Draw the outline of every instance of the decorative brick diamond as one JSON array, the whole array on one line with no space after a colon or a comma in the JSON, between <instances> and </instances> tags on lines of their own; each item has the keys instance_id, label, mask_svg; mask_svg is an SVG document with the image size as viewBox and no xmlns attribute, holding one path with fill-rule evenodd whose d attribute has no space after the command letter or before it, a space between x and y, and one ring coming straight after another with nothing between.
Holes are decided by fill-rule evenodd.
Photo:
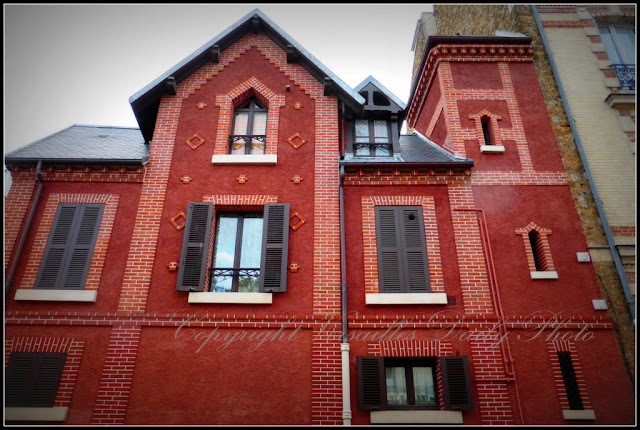
<instances>
[{"instance_id":1,"label":"decorative brick diamond","mask_svg":"<svg viewBox=\"0 0 640 430\"><path fill-rule=\"evenodd\" d=\"M299 133L295 133L295 134L288 138L287 141L296 149L297 149L301 146L307 141L301 137Z\"/></svg>"},{"instance_id":2,"label":"decorative brick diamond","mask_svg":"<svg viewBox=\"0 0 640 430\"><path fill-rule=\"evenodd\" d=\"M290 223L289 225L291 229L295 231L295 230L299 229L302 225L306 223L306 221L296 210L290 217ZM294 224L292 224L292 220L295 218L299 219L298 220L298 222Z\"/></svg>"},{"instance_id":3,"label":"decorative brick diamond","mask_svg":"<svg viewBox=\"0 0 640 430\"><path fill-rule=\"evenodd\" d=\"M178 231L184 228L186 224L186 217L185 213L181 211L172 218L171 217L170 221ZM181 217L183 217L185 221L185 224L179 225L177 222L177 220Z\"/></svg>"},{"instance_id":4,"label":"decorative brick diamond","mask_svg":"<svg viewBox=\"0 0 640 430\"><path fill-rule=\"evenodd\" d=\"M205 139L201 137L198 133L194 133L190 138L186 140L186 142L192 149L196 149L197 148L201 145L205 143ZM191 142L195 140L198 140L195 144Z\"/></svg>"}]
</instances>

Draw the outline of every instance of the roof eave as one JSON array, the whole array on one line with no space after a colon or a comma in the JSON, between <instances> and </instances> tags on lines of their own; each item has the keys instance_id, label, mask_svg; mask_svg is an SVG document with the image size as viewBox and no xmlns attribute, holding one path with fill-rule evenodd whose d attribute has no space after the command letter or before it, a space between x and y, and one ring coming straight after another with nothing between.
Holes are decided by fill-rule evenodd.
<instances>
[{"instance_id":1,"label":"roof eave","mask_svg":"<svg viewBox=\"0 0 640 430\"><path fill-rule=\"evenodd\" d=\"M136 166L145 166L149 161L149 156L146 156L140 159L73 159L51 158L5 158L5 165L8 167L19 165L25 165L36 164L41 161L43 164L68 165L103 165Z\"/></svg>"}]
</instances>

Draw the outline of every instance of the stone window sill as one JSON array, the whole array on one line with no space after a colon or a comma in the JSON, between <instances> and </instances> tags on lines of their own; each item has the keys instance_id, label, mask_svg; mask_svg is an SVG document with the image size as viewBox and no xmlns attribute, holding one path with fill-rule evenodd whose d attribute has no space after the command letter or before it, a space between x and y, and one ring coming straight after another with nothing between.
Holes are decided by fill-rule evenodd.
<instances>
[{"instance_id":1,"label":"stone window sill","mask_svg":"<svg viewBox=\"0 0 640 430\"><path fill-rule=\"evenodd\" d=\"M370 416L371 424L463 424L462 411L371 411Z\"/></svg>"},{"instance_id":2,"label":"stone window sill","mask_svg":"<svg viewBox=\"0 0 640 430\"><path fill-rule=\"evenodd\" d=\"M504 153L506 148L502 145L481 145L481 153Z\"/></svg>"},{"instance_id":3,"label":"stone window sill","mask_svg":"<svg viewBox=\"0 0 640 430\"><path fill-rule=\"evenodd\" d=\"M242 155L222 154L212 155L212 164L242 164L265 165L275 165L277 162L277 154L251 155Z\"/></svg>"},{"instance_id":4,"label":"stone window sill","mask_svg":"<svg viewBox=\"0 0 640 430\"><path fill-rule=\"evenodd\" d=\"M534 272L530 272L531 279L558 279L558 273L555 271L536 271Z\"/></svg>"},{"instance_id":5,"label":"stone window sill","mask_svg":"<svg viewBox=\"0 0 640 430\"><path fill-rule=\"evenodd\" d=\"M95 302L97 297L97 290L57 290L35 289L18 289L13 300L45 301L60 301L83 302Z\"/></svg>"},{"instance_id":6,"label":"stone window sill","mask_svg":"<svg viewBox=\"0 0 640 430\"><path fill-rule=\"evenodd\" d=\"M65 421L68 413L68 407L53 407L49 408L45 407L5 407L5 420L10 421Z\"/></svg>"},{"instance_id":7,"label":"stone window sill","mask_svg":"<svg viewBox=\"0 0 640 430\"><path fill-rule=\"evenodd\" d=\"M593 410L563 410L563 418L566 420L595 420L596 418L595 414Z\"/></svg>"},{"instance_id":8,"label":"stone window sill","mask_svg":"<svg viewBox=\"0 0 640 430\"><path fill-rule=\"evenodd\" d=\"M212 303L235 304L272 304L272 293L254 293L232 292L189 292L188 303L192 303L196 304L201 303Z\"/></svg>"},{"instance_id":9,"label":"stone window sill","mask_svg":"<svg viewBox=\"0 0 640 430\"><path fill-rule=\"evenodd\" d=\"M368 305L399 305L406 304L410 305L421 304L448 304L446 293L369 293L365 295L365 303Z\"/></svg>"}]
</instances>

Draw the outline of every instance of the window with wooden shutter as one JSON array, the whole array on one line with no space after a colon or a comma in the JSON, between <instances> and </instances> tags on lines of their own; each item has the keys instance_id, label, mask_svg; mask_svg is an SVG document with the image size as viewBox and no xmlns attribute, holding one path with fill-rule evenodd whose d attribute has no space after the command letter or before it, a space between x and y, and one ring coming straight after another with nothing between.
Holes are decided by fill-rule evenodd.
<instances>
[{"instance_id":1,"label":"window with wooden shutter","mask_svg":"<svg viewBox=\"0 0 640 430\"><path fill-rule=\"evenodd\" d=\"M440 366L442 378L444 405L446 410L473 410L475 406L474 403L468 357L464 356L452 356L450 357L440 357Z\"/></svg>"},{"instance_id":2,"label":"window with wooden shutter","mask_svg":"<svg viewBox=\"0 0 640 430\"><path fill-rule=\"evenodd\" d=\"M10 357L6 371L5 388L5 407L53 407L60 382L66 358L66 353L48 353L14 352Z\"/></svg>"},{"instance_id":3,"label":"window with wooden shutter","mask_svg":"<svg viewBox=\"0 0 640 430\"><path fill-rule=\"evenodd\" d=\"M430 286L424 225L421 207L377 206L375 209L379 283L381 293L408 293L431 292Z\"/></svg>"},{"instance_id":4,"label":"window with wooden shutter","mask_svg":"<svg viewBox=\"0 0 640 430\"><path fill-rule=\"evenodd\" d=\"M58 208L44 253L43 260L34 288L43 289L84 289L85 284L99 230L104 208L103 204L60 204Z\"/></svg>"},{"instance_id":5,"label":"window with wooden shutter","mask_svg":"<svg viewBox=\"0 0 640 430\"><path fill-rule=\"evenodd\" d=\"M188 208L181 255L178 271L176 291L203 291L207 272L207 260L211 236L211 232L213 213L213 204L190 202Z\"/></svg>"},{"instance_id":6,"label":"window with wooden shutter","mask_svg":"<svg viewBox=\"0 0 640 430\"><path fill-rule=\"evenodd\" d=\"M285 292L286 288L288 249L289 227L289 203L281 204L269 204L265 205L263 225L263 236L262 253L260 273L260 292Z\"/></svg>"}]
</instances>

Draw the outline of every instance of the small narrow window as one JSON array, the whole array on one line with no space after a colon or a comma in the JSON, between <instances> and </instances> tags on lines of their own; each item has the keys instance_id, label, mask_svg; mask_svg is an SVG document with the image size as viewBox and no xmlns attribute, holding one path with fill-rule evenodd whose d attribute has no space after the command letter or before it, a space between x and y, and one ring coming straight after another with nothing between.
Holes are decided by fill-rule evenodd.
<instances>
[{"instance_id":1,"label":"small narrow window","mask_svg":"<svg viewBox=\"0 0 640 430\"><path fill-rule=\"evenodd\" d=\"M582 410L584 409L577 381L570 354L569 352L558 352L558 357L569 405L571 410Z\"/></svg>"},{"instance_id":2,"label":"small narrow window","mask_svg":"<svg viewBox=\"0 0 640 430\"><path fill-rule=\"evenodd\" d=\"M485 144L486 145L492 145L494 144L491 139L490 128L490 118L487 116L483 116L481 119L481 125L482 127Z\"/></svg>"},{"instance_id":3,"label":"small narrow window","mask_svg":"<svg viewBox=\"0 0 640 430\"><path fill-rule=\"evenodd\" d=\"M390 126L390 122L385 120L355 120L355 134L354 151L356 156L391 156L393 152L392 146Z\"/></svg>"},{"instance_id":4,"label":"small narrow window","mask_svg":"<svg viewBox=\"0 0 640 430\"><path fill-rule=\"evenodd\" d=\"M256 99L254 97L235 109L234 116L233 132L229 137L229 153L234 155L243 154L264 154L266 144L267 108Z\"/></svg>"},{"instance_id":5,"label":"small narrow window","mask_svg":"<svg viewBox=\"0 0 640 430\"><path fill-rule=\"evenodd\" d=\"M529 239L534 260L536 271L546 271L548 267L546 263L545 255L544 255L542 239L539 233L535 230L531 230L528 234Z\"/></svg>"}]
</instances>

